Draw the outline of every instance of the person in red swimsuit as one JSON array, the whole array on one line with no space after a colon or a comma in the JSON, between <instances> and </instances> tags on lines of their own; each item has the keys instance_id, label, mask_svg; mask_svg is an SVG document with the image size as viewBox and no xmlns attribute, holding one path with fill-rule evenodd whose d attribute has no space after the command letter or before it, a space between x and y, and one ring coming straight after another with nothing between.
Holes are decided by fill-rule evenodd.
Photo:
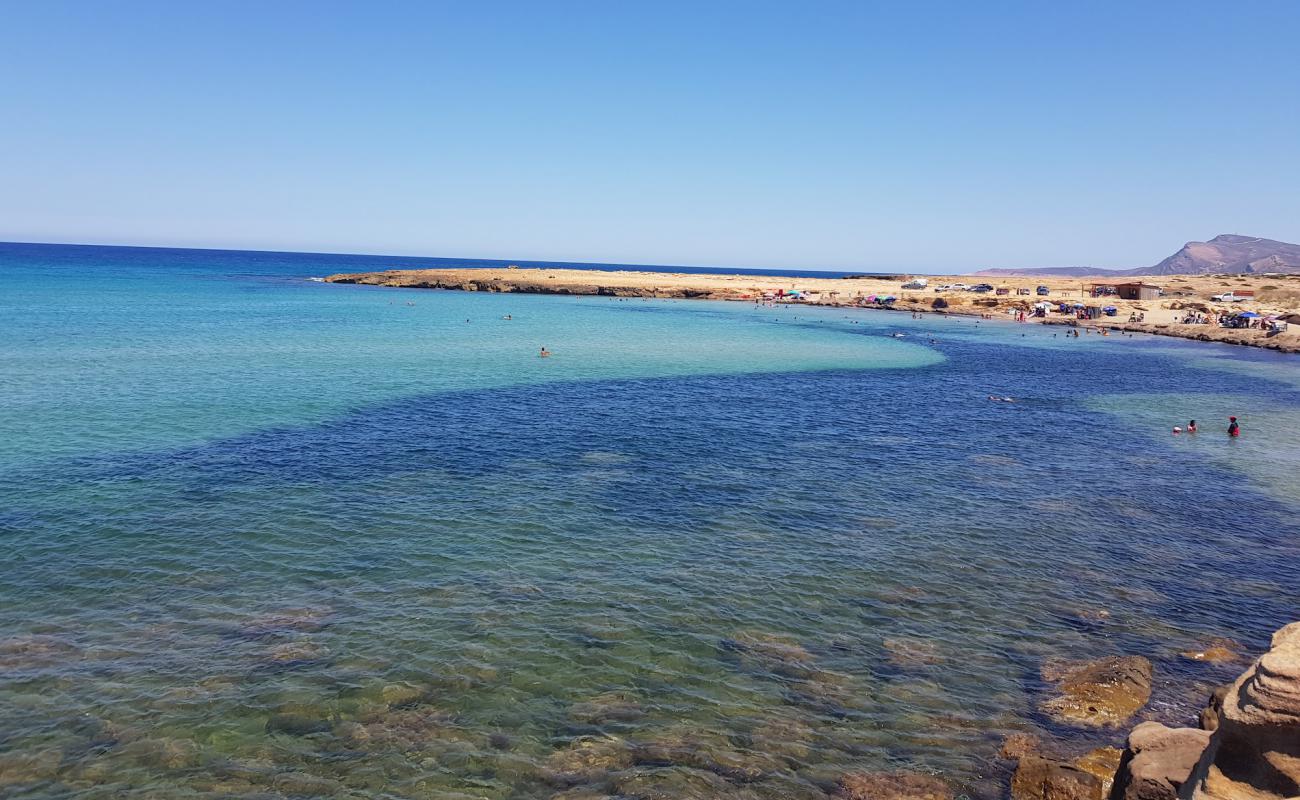
<instances>
[{"instance_id":1,"label":"person in red swimsuit","mask_svg":"<svg viewBox=\"0 0 1300 800\"><path fill-rule=\"evenodd\" d=\"M1228 435L1231 437L1238 437L1240 434L1240 429L1236 417L1230 417L1230 424L1228 427Z\"/></svg>"}]
</instances>

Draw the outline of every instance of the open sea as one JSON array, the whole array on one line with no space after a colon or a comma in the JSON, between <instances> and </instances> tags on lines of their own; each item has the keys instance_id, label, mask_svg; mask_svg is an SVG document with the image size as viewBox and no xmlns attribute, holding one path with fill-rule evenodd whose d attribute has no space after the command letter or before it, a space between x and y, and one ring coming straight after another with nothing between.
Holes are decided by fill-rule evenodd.
<instances>
[{"instance_id":1,"label":"open sea","mask_svg":"<svg viewBox=\"0 0 1300 800\"><path fill-rule=\"evenodd\" d=\"M724 798L821 798L843 771L909 770L940 776L968 798L1001 798L1010 765L996 757L1004 735L1032 731L1080 749L1122 741L1125 731L1071 729L1043 715L1046 661L1143 654L1155 663L1154 695L1141 717L1190 724L1211 688L1234 677L1245 665L1198 663L1179 654L1225 636L1254 656L1281 624L1300 618L1300 356L1138 335L1066 339L1062 328L890 312L712 302L463 293L324 284L308 278L343 271L444 264L415 259L70 246L0 245L0 798ZM1241 417L1243 437L1225 437L1228 415ZM1199 435L1169 433L1196 418Z\"/></svg>"}]
</instances>

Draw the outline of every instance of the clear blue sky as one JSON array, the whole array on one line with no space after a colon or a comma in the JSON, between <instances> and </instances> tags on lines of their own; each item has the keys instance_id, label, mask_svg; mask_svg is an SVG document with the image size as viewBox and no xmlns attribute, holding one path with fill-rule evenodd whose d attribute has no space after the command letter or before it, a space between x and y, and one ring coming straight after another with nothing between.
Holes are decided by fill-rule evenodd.
<instances>
[{"instance_id":1,"label":"clear blue sky","mask_svg":"<svg viewBox=\"0 0 1300 800\"><path fill-rule=\"evenodd\" d=\"M330 3L326 2L40 2L5 2L0 45L0 239L652 263L920 270L1061 265L1136 266L1153 264L1188 240L1234 232L1300 242L1300 2L723 2Z\"/></svg>"}]
</instances>

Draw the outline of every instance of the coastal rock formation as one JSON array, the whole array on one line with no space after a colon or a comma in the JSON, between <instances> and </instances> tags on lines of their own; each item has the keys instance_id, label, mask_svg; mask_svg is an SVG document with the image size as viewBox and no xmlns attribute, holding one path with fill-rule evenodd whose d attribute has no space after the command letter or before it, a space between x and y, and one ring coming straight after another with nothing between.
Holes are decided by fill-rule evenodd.
<instances>
[{"instance_id":1,"label":"coastal rock formation","mask_svg":"<svg viewBox=\"0 0 1300 800\"><path fill-rule=\"evenodd\" d=\"M1300 796L1300 621L1280 629L1273 637L1271 649L1257 660L1226 692L1217 727L1191 776L1195 800L1237 800L1241 798L1291 798Z\"/></svg>"},{"instance_id":2,"label":"coastal rock formation","mask_svg":"<svg viewBox=\"0 0 1300 800\"><path fill-rule=\"evenodd\" d=\"M1211 734L1207 731L1187 728L1172 729L1156 722L1143 722L1130 733L1118 781L1116 800L1175 800L1207 745Z\"/></svg>"},{"instance_id":3,"label":"coastal rock formation","mask_svg":"<svg viewBox=\"0 0 1300 800\"><path fill-rule=\"evenodd\" d=\"M1090 727L1116 726L1128 720L1148 701L1151 692L1152 666L1148 659L1138 656L1104 658L1079 664L1046 664L1042 670L1044 679L1058 682L1059 695L1044 702L1041 707L1045 713L1062 723Z\"/></svg>"}]
</instances>

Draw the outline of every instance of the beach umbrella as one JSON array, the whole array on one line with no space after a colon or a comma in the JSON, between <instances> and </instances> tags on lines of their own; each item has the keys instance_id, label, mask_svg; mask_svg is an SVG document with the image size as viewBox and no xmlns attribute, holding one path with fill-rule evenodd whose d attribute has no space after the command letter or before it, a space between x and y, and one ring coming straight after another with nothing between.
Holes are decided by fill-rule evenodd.
<instances>
[{"instance_id":1,"label":"beach umbrella","mask_svg":"<svg viewBox=\"0 0 1300 800\"><path fill-rule=\"evenodd\" d=\"M1083 308L1087 307L1082 303L1077 302L1073 304L1072 303L1072 307L1077 309L1078 308Z\"/></svg>"},{"instance_id":2,"label":"beach umbrella","mask_svg":"<svg viewBox=\"0 0 1300 800\"><path fill-rule=\"evenodd\" d=\"M1035 308L1045 309L1049 309L1053 307L1053 304L1049 302L1039 302L1034 304Z\"/></svg>"},{"instance_id":3,"label":"beach umbrella","mask_svg":"<svg viewBox=\"0 0 1300 800\"><path fill-rule=\"evenodd\" d=\"M1237 316L1245 318L1258 318L1259 314L1249 311L1244 312L1240 312Z\"/></svg>"}]
</instances>

